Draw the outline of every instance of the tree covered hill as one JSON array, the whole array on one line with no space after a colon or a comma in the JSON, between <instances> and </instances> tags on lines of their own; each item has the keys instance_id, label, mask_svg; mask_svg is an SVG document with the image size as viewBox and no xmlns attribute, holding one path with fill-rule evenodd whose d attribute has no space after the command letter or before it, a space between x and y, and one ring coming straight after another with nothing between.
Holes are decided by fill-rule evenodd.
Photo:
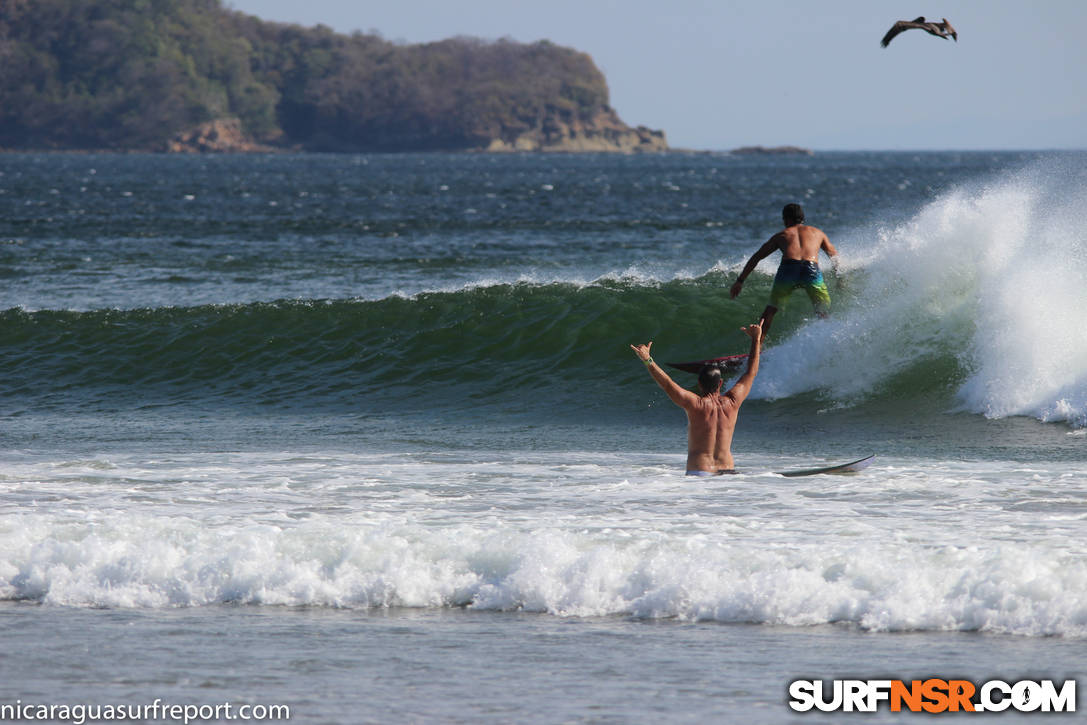
<instances>
[{"instance_id":1,"label":"tree covered hill","mask_svg":"<svg viewBox=\"0 0 1087 725\"><path fill-rule=\"evenodd\" d=\"M224 8L220 0L0 0L0 149L241 150L274 147L337 151L459 150L655 150L667 148L662 132L626 126L610 107L606 80L588 55L544 41L531 44L459 38L419 45L399 45L368 34L341 35L323 26L312 28L269 22Z\"/></svg>"}]
</instances>

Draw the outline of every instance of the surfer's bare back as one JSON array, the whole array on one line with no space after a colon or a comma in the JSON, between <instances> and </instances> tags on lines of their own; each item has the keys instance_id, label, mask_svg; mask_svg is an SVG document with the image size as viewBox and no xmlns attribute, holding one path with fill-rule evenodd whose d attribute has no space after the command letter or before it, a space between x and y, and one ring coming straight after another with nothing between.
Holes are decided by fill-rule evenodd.
<instances>
[{"instance_id":1,"label":"surfer's bare back","mask_svg":"<svg viewBox=\"0 0 1087 725\"><path fill-rule=\"evenodd\" d=\"M706 365L699 374L700 396L678 385L652 358L650 352L652 341L639 345L631 345L631 349L646 366L655 381L675 404L685 411L688 419L688 453L686 469L687 475L708 476L734 472L734 463L731 451L731 445L740 406L749 394L758 370L763 331L761 322L741 328L752 340L746 370L726 393L719 393L723 383L720 369L714 365Z\"/></svg>"}]
</instances>

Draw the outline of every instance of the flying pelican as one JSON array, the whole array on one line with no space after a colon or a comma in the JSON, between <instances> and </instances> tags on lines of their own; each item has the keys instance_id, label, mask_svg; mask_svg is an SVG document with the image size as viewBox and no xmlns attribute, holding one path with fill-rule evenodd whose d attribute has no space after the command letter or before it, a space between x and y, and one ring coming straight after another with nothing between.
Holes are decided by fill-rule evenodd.
<instances>
[{"instance_id":1,"label":"flying pelican","mask_svg":"<svg viewBox=\"0 0 1087 725\"><path fill-rule=\"evenodd\" d=\"M893 38L906 30L916 28L924 30L932 35L946 39L951 36L957 43L957 33L945 17L940 23L926 21L924 16L920 16L912 21L898 20L885 35L881 42L881 47L887 47Z\"/></svg>"}]
</instances>

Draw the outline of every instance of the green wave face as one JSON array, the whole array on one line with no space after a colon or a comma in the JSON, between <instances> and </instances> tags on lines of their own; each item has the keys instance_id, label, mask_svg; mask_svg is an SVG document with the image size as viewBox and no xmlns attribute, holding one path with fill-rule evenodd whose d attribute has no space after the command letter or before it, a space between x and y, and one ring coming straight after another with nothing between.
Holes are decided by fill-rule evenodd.
<instances>
[{"instance_id":1,"label":"green wave face","mask_svg":"<svg viewBox=\"0 0 1087 725\"><path fill-rule=\"evenodd\" d=\"M649 284L622 279L592 284L505 284L367 301L321 300L111 311L6 311L0 314L0 381L2 395L38 405L102 404L123 405L176 399L296 406L422 404L454 409L506 401L530 391L544 417L550 406L563 410L575 398L582 405L605 407L615 394L631 400L648 397L647 379L628 346L652 340L659 361L697 358L747 352L748 340L739 328L757 319L768 277L756 274L744 304L728 300L725 275L714 273L698 279ZM798 314L777 323L783 338L806 320ZM900 385L914 390L914 382L905 371ZM953 359L943 360L948 375L955 372ZM678 380L689 384L686 373L675 373Z\"/></svg>"}]
</instances>

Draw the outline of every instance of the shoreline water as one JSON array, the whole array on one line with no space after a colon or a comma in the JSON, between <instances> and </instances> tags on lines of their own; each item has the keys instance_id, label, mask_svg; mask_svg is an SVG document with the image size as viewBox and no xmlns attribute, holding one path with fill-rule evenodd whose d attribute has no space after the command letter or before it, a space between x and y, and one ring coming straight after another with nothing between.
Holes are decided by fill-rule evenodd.
<instances>
[{"instance_id":1,"label":"shoreline water","mask_svg":"<svg viewBox=\"0 0 1087 725\"><path fill-rule=\"evenodd\" d=\"M969 633L866 633L834 624L803 628L739 624L633 621L622 617L558 619L536 614L481 612L460 609L367 611L233 606L148 612L92 609L69 610L12 603L0 604L8 648L21 654L19 667L9 661L2 668L5 701L144 704L160 697L165 703L290 705L292 720L303 722L652 722L692 723L735 718L768 725L828 717L789 709L787 687L795 679L966 677L971 680L1074 679L1083 672L1067 665L1079 659L1079 643L1059 638L1027 638ZM971 721L1066 722L1075 714L975 715ZM61 661L39 643L60 637L70 642ZM854 716L873 722L900 722L902 715L884 709L876 713ZM87 682L87 671L97 672L98 681Z\"/></svg>"}]
</instances>

